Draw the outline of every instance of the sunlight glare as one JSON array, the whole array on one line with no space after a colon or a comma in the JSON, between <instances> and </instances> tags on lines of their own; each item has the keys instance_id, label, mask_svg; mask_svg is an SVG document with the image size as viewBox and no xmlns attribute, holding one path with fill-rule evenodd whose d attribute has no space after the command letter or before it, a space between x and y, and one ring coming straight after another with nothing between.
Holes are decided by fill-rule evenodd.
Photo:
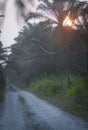
<instances>
[{"instance_id":1,"label":"sunlight glare","mask_svg":"<svg viewBox=\"0 0 88 130\"><path fill-rule=\"evenodd\" d=\"M66 16L66 17L63 22L63 26L67 26L72 27L73 23L73 22L69 16Z\"/></svg>"}]
</instances>

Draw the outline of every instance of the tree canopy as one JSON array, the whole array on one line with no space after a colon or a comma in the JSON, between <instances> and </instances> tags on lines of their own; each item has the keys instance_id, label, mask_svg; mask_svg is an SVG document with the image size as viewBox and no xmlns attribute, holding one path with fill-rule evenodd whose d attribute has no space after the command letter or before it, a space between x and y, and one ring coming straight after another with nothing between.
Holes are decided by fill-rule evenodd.
<instances>
[{"instance_id":1,"label":"tree canopy","mask_svg":"<svg viewBox=\"0 0 88 130\"><path fill-rule=\"evenodd\" d=\"M88 12L87 10L88 6L87 2L73 1L68 0L66 1L52 1L52 2L48 0L40 0L40 2L35 12L32 12L28 14L26 18L27 24L19 33L18 37L16 39L15 37L16 44L11 46L12 52L12 53L9 57L8 65L7 68L8 72L13 74L15 78L13 78L13 80L18 78L18 82L20 82L25 81L26 83L30 81L30 79L39 75L46 73L61 73L61 72L65 73L66 71L70 71L74 73L80 72L80 74L83 74L87 72L87 52L88 52L87 48L88 46L87 42L88 26L87 28L88 22ZM73 23L72 26L64 26L63 23L65 19L66 15L67 16L71 19ZM29 23L32 18L35 22ZM37 18L38 19L40 20L36 22Z\"/></svg>"}]
</instances>

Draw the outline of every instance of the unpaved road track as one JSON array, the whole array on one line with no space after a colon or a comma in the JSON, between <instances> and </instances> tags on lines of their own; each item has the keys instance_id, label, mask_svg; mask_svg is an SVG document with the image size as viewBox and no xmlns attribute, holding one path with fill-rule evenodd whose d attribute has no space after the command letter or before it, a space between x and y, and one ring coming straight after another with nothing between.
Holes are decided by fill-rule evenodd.
<instances>
[{"instance_id":1,"label":"unpaved road track","mask_svg":"<svg viewBox=\"0 0 88 130\"><path fill-rule=\"evenodd\" d=\"M2 106L2 109L0 109L1 114L0 115L0 130L88 130L88 124L86 123L81 119L77 117L73 116L70 114L64 112L52 105L40 99L34 95L28 92L19 90L12 90L10 89L6 91L5 100Z\"/></svg>"}]
</instances>

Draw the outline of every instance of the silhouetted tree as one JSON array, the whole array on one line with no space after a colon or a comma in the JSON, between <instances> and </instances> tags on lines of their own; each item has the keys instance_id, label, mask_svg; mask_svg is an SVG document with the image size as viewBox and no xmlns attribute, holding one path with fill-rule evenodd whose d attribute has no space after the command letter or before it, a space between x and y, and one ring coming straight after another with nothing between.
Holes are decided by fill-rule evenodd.
<instances>
[{"instance_id":1,"label":"silhouetted tree","mask_svg":"<svg viewBox=\"0 0 88 130\"><path fill-rule=\"evenodd\" d=\"M4 55L4 48L3 50L2 46L3 48L2 43L0 40L0 102L3 98L6 84L6 80L3 66L2 65L3 62L5 58Z\"/></svg>"}]
</instances>

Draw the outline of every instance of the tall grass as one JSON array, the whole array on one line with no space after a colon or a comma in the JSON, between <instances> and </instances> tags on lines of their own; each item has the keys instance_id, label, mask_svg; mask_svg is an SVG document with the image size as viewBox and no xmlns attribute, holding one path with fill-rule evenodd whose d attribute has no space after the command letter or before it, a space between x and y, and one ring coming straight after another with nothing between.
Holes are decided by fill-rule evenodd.
<instances>
[{"instance_id":1,"label":"tall grass","mask_svg":"<svg viewBox=\"0 0 88 130\"><path fill-rule=\"evenodd\" d=\"M70 111L70 112L80 116L84 118L84 119L88 121L88 91L85 81L86 78L84 76L80 76L72 74L68 74L70 75L53 75L41 77L33 81L29 87L27 88L34 93L35 93L39 96L47 100L57 106L62 108L63 110Z\"/></svg>"}]
</instances>

